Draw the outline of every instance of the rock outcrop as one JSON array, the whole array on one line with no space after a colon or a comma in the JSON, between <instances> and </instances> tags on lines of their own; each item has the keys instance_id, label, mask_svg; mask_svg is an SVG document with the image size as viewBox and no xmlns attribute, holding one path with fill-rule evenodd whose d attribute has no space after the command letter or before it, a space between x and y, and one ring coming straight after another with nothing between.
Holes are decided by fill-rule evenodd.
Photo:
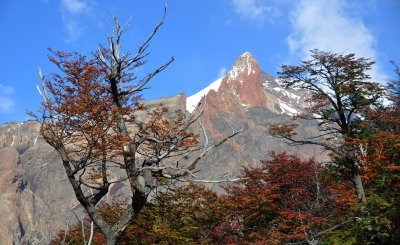
<instances>
[{"instance_id":1,"label":"rock outcrop","mask_svg":"<svg viewBox=\"0 0 400 245\"><path fill-rule=\"evenodd\" d=\"M39 137L39 131L40 123L33 121L29 121L22 123L13 123L5 124L0 127L0 176L0 201L1 215L8 218L1 218L0 226L0 244L12 244L12 242L20 236L21 242L30 240L31 244L41 244L48 241L63 224L65 220L65 216L67 209L71 207L73 201L72 194L72 189L69 185L62 168L61 162L57 154Z\"/></svg>"}]
</instances>

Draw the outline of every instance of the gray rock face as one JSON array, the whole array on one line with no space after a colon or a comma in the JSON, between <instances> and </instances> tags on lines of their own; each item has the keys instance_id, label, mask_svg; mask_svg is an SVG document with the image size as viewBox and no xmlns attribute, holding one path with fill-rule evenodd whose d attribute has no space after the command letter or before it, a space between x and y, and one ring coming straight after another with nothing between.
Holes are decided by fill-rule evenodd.
<instances>
[{"instance_id":1,"label":"gray rock face","mask_svg":"<svg viewBox=\"0 0 400 245\"><path fill-rule=\"evenodd\" d=\"M21 242L29 239L33 244L38 243L47 242L63 224L65 219L64 215L73 202L72 189L67 182L58 154L52 150L53 149L42 140L39 134L40 123L32 121L28 121L23 123L13 123L5 124L0 127L0 165L2 177L0 179L0 198L7 200L3 204L1 214L9 218L0 220L0 244L12 244L13 239L17 236L21 236Z\"/></svg>"},{"instance_id":2,"label":"gray rock face","mask_svg":"<svg viewBox=\"0 0 400 245\"><path fill-rule=\"evenodd\" d=\"M300 90L292 90L282 87L280 80L261 71L257 62L248 52L240 56L230 72L223 78L217 91L209 90L201 100L207 99L207 106L201 120L206 128L210 141L215 142L243 127L244 131L209 154L198 166L200 170L199 176L204 179L215 180L239 175L242 166L257 165L261 159L268 159L268 154L271 150L278 152L286 151L305 157L311 157L317 154L321 160L320 149L313 147L288 147L286 143L267 134L267 124L286 121L295 113L302 110L306 105L304 98L305 92ZM64 227L68 219L72 219L72 213L68 211L77 207L77 202L63 169L58 155L39 135L39 123L34 121L29 121L22 123L8 123L0 126L0 244L11 244L16 239L23 241L29 240L34 244L47 244L58 230ZM171 108L185 110L187 98L184 94L174 96L146 102L147 106L151 108L161 103ZM304 122L299 125L301 134L312 135L316 133L315 125ZM124 192L125 184L120 183L112 185L108 199L113 195ZM196 124L191 130L201 134L200 127ZM122 176L117 172L111 177L115 180ZM204 139L200 138L201 145Z\"/></svg>"}]
</instances>

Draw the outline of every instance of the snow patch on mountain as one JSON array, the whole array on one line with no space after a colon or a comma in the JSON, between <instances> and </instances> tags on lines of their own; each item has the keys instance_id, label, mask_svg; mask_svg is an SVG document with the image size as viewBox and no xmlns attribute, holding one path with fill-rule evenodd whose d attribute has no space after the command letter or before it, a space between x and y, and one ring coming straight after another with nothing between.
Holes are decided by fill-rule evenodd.
<instances>
[{"instance_id":1,"label":"snow patch on mountain","mask_svg":"<svg viewBox=\"0 0 400 245\"><path fill-rule=\"evenodd\" d=\"M254 73L256 72L252 69L252 61L251 63L252 56L249 51L244 53L238 57L238 62L234 65L229 73L229 79L231 80L235 80L238 76L239 74L244 72L247 68L247 75L251 75L249 74Z\"/></svg>"},{"instance_id":2,"label":"snow patch on mountain","mask_svg":"<svg viewBox=\"0 0 400 245\"><path fill-rule=\"evenodd\" d=\"M204 96L211 90L213 90L217 92L221 84L223 77L220 78L212 83L207 87L195 94L189 97L187 97L186 102L186 110L191 113L192 113L195 108L202 98Z\"/></svg>"},{"instance_id":3,"label":"snow patch on mountain","mask_svg":"<svg viewBox=\"0 0 400 245\"><path fill-rule=\"evenodd\" d=\"M279 105L282 110L282 113L284 113L288 115L295 115L300 113L295 109L291 107L286 103L280 100L279 101Z\"/></svg>"},{"instance_id":4,"label":"snow patch on mountain","mask_svg":"<svg viewBox=\"0 0 400 245\"><path fill-rule=\"evenodd\" d=\"M273 88L274 91L279 92L285 96L286 96L291 99L296 101L298 103L301 97L295 94L288 91L288 90L281 87L277 87Z\"/></svg>"},{"instance_id":5,"label":"snow patch on mountain","mask_svg":"<svg viewBox=\"0 0 400 245\"><path fill-rule=\"evenodd\" d=\"M245 69L245 66L238 66L234 65L229 73L229 80L236 80L239 74L243 73Z\"/></svg>"}]
</instances>

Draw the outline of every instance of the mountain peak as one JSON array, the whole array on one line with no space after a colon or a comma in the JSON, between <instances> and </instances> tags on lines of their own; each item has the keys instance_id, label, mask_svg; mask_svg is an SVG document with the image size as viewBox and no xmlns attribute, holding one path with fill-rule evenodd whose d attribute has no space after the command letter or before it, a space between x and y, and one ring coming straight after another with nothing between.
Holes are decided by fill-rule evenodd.
<instances>
[{"instance_id":1,"label":"mountain peak","mask_svg":"<svg viewBox=\"0 0 400 245\"><path fill-rule=\"evenodd\" d=\"M253 58L252 54L248 51L244 53L237 58Z\"/></svg>"},{"instance_id":2,"label":"mountain peak","mask_svg":"<svg viewBox=\"0 0 400 245\"><path fill-rule=\"evenodd\" d=\"M229 73L229 80L236 80L241 73L247 73L247 77L251 74L256 72L256 70L259 70L259 66L257 61L256 60L252 55L250 52L245 52L236 59L236 62L232 67Z\"/></svg>"},{"instance_id":3,"label":"mountain peak","mask_svg":"<svg viewBox=\"0 0 400 245\"><path fill-rule=\"evenodd\" d=\"M250 52L249 53L248 51L244 53L237 58L236 61L235 65L238 66L246 65L250 63L252 61L256 61Z\"/></svg>"},{"instance_id":4,"label":"mountain peak","mask_svg":"<svg viewBox=\"0 0 400 245\"><path fill-rule=\"evenodd\" d=\"M261 80L261 73L259 65L250 52L245 52L236 59L236 63L232 66L231 70L223 77L217 80L204 89L191 96L187 97L186 104L186 111L192 112L199 101L212 90L218 93L218 96L221 96L225 93L230 93L235 95L239 100L243 100L239 104L245 104L251 106L257 106L265 104L265 100ZM210 102L211 97L206 100Z\"/></svg>"}]
</instances>

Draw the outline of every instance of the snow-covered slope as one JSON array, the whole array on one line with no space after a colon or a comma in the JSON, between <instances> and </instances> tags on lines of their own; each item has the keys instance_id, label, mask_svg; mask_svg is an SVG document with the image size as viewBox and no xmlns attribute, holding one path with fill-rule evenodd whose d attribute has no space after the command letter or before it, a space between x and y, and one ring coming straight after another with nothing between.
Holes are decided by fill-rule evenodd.
<instances>
[{"instance_id":1,"label":"snow-covered slope","mask_svg":"<svg viewBox=\"0 0 400 245\"><path fill-rule=\"evenodd\" d=\"M214 91L218 92L218 90L222 81L223 77L220 78L212 83L207 87L195 94L189 97L187 97L186 104L186 110L192 113L196 106L200 101L203 96L207 95L210 90L214 90Z\"/></svg>"}]
</instances>

